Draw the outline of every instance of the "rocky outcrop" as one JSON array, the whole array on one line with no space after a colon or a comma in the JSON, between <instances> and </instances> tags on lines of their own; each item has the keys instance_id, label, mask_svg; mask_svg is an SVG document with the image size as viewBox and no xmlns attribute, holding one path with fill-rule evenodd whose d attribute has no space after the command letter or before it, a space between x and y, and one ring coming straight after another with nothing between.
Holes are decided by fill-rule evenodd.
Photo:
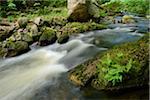
<instances>
[{"instance_id":1,"label":"rocky outcrop","mask_svg":"<svg viewBox=\"0 0 150 100\"><path fill-rule=\"evenodd\" d=\"M99 90L114 90L136 87L141 86L148 85L149 75L149 67L148 63L149 53L148 42L149 38L149 34L143 37L143 38L136 42L130 43L126 43L119 46L114 47L114 48L109 50L103 54L100 54L95 57L95 58L88 61L83 64L78 66L74 69L70 71L69 78L75 85L80 86L84 86L87 84L91 84L91 86Z\"/></svg>"},{"instance_id":2,"label":"rocky outcrop","mask_svg":"<svg viewBox=\"0 0 150 100\"><path fill-rule=\"evenodd\" d=\"M67 18L71 21L77 21L81 22L88 21L90 17L100 17L98 16L99 14L99 8L95 5L97 4L96 0L68 0L68 11L69 9L68 13L69 17Z\"/></svg>"},{"instance_id":3,"label":"rocky outcrop","mask_svg":"<svg viewBox=\"0 0 150 100\"><path fill-rule=\"evenodd\" d=\"M33 20L28 20L28 18L22 17L15 22L17 23L0 23L0 58L6 57L10 57L18 55L23 53L29 50L29 46L35 43L38 45L42 46L46 46L50 44L52 44L56 42L61 43L59 44L65 43L69 40L69 36L75 34L82 33L87 31L105 29L106 27L106 25L102 25L94 22L86 22L82 23L76 22L68 23L67 18L61 17L55 17L48 20L45 20L40 17L36 18L32 21ZM20 50L16 49L15 44L18 43ZM26 47L21 47L21 45L23 45ZM22 49L22 53L21 51Z\"/></svg>"}]
</instances>

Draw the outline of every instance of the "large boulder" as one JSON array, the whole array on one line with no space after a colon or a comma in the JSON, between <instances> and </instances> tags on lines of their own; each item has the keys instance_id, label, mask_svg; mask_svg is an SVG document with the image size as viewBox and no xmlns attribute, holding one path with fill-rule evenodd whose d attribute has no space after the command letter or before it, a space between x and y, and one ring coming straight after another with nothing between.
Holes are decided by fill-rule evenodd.
<instances>
[{"instance_id":1,"label":"large boulder","mask_svg":"<svg viewBox=\"0 0 150 100\"><path fill-rule=\"evenodd\" d=\"M78 21L82 22L84 21L88 21L91 16L94 17L98 17L99 13L99 8L95 5L97 4L96 0L68 0L68 11L69 9L68 13L69 17L67 18L71 21Z\"/></svg>"}]
</instances>

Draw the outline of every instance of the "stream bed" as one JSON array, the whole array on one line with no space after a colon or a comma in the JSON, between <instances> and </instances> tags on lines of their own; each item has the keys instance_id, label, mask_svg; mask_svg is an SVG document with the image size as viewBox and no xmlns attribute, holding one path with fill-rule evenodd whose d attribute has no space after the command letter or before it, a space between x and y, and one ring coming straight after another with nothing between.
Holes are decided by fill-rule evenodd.
<instances>
[{"instance_id":1,"label":"stream bed","mask_svg":"<svg viewBox=\"0 0 150 100\"><path fill-rule=\"evenodd\" d=\"M73 85L68 81L67 77L68 71L72 69L76 66L86 61L94 56L99 52L103 52L111 48L112 46L121 44L123 43L136 41L143 36L143 31L146 32L148 31L148 25L147 20L138 19L137 25L121 24L111 24L109 29L87 32L83 34L79 34L75 36L71 36L70 40L64 44L60 44L56 43L45 47L37 47L31 46L32 50L25 54L15 57L3 60L0 60L0 100L97 100L104 99L108 100L113 99L129 99L133 100L133 98L140 99L148 99L148 88L144 87L141 89L136 89L110 93L97 91L91 88L80 88Z\"/></svg>"}]
</instances>

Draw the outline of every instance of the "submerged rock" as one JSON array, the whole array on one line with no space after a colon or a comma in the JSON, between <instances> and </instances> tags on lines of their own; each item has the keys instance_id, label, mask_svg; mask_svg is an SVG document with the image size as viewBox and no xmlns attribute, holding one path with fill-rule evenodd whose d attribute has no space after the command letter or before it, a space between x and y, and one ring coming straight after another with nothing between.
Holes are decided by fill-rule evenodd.
<instances>
[{"instance_id":1,"label":"submerged rock","mask_svg":"<svg viewBox=\"0 0 150 100\"><path fill-rule=\"evenodd\" d=\"M70 71L69 78L73 83L79 86L84 86L87 84L91 84L91 86L99 90L104 90L123 89L128 88L141 86L148 85L149 75L149 69L148 65L149 51L148 45L149 35L147 35L143 37L143 38L136 42L130 43L126 43L115 47L102 54L98 55L97 56L97 57L86 62L85 63L78 66L74 69Z\"/></svg>"},{"instance_id":2,"label":"submerged rock","mask_svg":"<svg viewBox=\"0 0 150 100\"><path fill-rule=\"evenodd\" d=\"M56 39L57 41L56 30L55 30L51 28L45 28L43 31L41 37L40 35L39 44L40 46L44 46L55 43Z\"/></svg>"},{"instance_id":3,"label":"submerged rock","mask_svg":"<svg viewBox=\"0 0 150 100\"><path fill-rule=\"evenodd\" d=\"M134 23L135 21L133 17L129 15L124 15L122 18L122 23L127 24Z\"/></svg>"}]
</instances>

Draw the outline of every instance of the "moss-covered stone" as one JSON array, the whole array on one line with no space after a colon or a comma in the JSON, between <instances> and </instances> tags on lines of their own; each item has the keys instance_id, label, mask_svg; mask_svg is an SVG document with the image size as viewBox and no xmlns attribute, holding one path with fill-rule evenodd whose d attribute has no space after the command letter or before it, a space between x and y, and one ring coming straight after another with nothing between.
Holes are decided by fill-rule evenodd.
<instances>
[{"instance_id":1,"label":"moss-covered stone","mask_svg":"<svg viewBox=\"0 0 150 100\"><path fill-rule=\"evenodd\" d=\"M22 17L18 19L17 22L19 28L26 28L27 25L29 20L27 19L29 18L23 17Z\"/></svg>"},{"instance_id":2,"label":"moss-covered stone","mask_svg":"<svg viewBox=\"0 0 150 100\"><path fill-rule=\"evenodd\" d=\"M67 34L61 34L63 35L59 35L57 41L58 43L62 44L68 42L69 38L69 35Z\"/></svg>"},{"instance_id":3,"label":"moss-covered stone","mask_svg":"<svg viewBox=\"0 0 150 100\"><path fill-rule=\"evenodd\" d=\"M18 32L14 33L10 38L9 36L8 40L13 41L24 41L29 43L30 45L32 43L33 39L29 32Z\"/></svg>"},{"instance_id":4,"label":"moss-covered stone","mask_svg":"<svg viewBox=\"0 0 150 100\"><path fill-rule=\"evenodd\" d=\"M54 17L52 18L48 21L47 21L49 24L49 26L54 26L52 27L61 26L65 26L67 23L68 22L66 18L64 17Z\"/></svg>"},{"instance_id":5,"label":"moss-covered stone","mask_svg":"<svg viewBox=\"0 0 150 100\"><path fill-rule=\"evenodd\" d=\"M41 36L40 35L39 44L40 46L44 46L55 43L56 39L57 40L56 32L57 31L51 28L44 28Z\"/></svg>"},{"instance_id":6,"label":"moss-covered stone","mask_svg":"<svg viewBox=\"0 0 150 100\"><path fill-rule=\"evenodd\" d=\"M71 71L69 75L69 79L75 84L80 85L78 86L83 86L86 84L90 84L95 88L101 90L121 89L133 87L147 85L148 83L149 77L149 69L148 65L149 51L148 45L149 47L148 41L149 43L149 34L139 40L139 41L131 43L127 43L117 46L116 46L112 49L111 49L104 53L99 55L95 58L77 67ZM90 72L86 74L83 74L87 71L85 70L90 70ZM89 74L92 72L94 74Z\"/></svg>"},{"instance_id":7,"label":"moss-covered stone","mask_svg":"<svg viewBox=\"0 0 150 100\"><path fill-rule=\"evenodd\" d=\"M97 57L93 59L88 61L89 62L86 62L78 66L69 72L69 80L73 83L78 86L85 86L90 79L94 76L96 71L96 66L92 63L97 63L95 62L97 58Z\"/></svg>"},{"instance_id":8,"label":"moss-covered stone","mask_svg":"<svg viewBox=\"0 0 150 100\"><path fill-rule=\"evenodd\" d=\"M28 43L24 41L14 41L16 42L10 41L4 41L1 46L0 49L0 58L5 57L11 57L19 55L24 53L30 50L29 47Z\"/></svg>"}]
</instances>

